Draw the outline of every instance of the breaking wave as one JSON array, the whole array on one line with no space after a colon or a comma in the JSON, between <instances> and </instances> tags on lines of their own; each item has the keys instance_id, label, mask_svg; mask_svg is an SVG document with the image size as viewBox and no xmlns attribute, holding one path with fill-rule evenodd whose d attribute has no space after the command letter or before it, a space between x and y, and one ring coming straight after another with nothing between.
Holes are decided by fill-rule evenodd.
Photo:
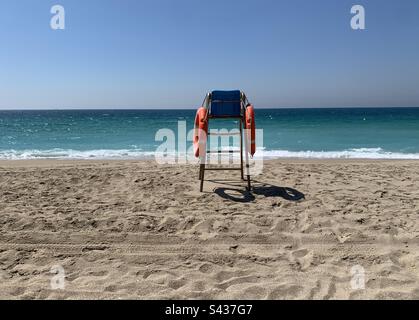
<instances>
[{"instance_id":1,"label":"breaking wave","mask_svg":"<svg viewBox=\"0 0 419 320\"><path fill-rule=\"evenodd\" d=\"M79 151L81 150L50 149L52 150L6 150L0 151L0 160L18 160L41 159L132 159L154 158L156 154L151 151L145 151L141 149L122 149L118 150L106 149ZM392 152L386 151L380 148L358 148L339 151L299 151L277 150L259 150L254 157L259 158L272 159L277 158L301 158L324 159L419 159L419 153L412 153Z\"/></svg>"}]
</instances>

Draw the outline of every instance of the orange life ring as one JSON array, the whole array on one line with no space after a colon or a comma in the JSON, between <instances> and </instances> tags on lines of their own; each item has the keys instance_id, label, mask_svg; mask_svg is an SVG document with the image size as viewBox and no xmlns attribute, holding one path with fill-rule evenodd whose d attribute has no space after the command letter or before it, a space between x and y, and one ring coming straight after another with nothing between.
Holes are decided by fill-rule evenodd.
<instances>
[{"instance_id":1,"label":"orange life ring","mask_svg":"<svg viewBox=\"0 0 419 320\"><path fill-rule=\"evenodd\" d=\"M195 157L197 157L204 156L204 152L206 152L206 146L208 127L207 115L207 111L204 107L200 107L197 111L195 119L194 136L193 143L194 147L194 151Z\"/></svg>"},{"instance_id":2,"label":"orange life ring","mask_svg":"<svg viewBox=\"0 0 419 320\"><path fill-rule=\"evenodd\" d=\"M254 109L252 105L248 105L246 109L245 116L245 127L247 134L247 142L249 143L250 147L249 154L250 152L252 158L256 151L256 138L255 129L256 131L255 122L255 118Z\"/></svg>"}]
</instances>

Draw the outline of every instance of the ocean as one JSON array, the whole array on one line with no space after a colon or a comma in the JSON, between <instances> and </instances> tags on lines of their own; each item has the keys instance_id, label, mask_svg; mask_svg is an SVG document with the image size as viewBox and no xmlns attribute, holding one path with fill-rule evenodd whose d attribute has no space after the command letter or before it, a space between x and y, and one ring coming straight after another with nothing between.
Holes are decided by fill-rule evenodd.
<instances>
[{"instance_id":1,"label":"ocean","mask_svg":"<svg viewBox=\"0 0 419 320\"><path fill-rule=\"evenodd\" d=\"M155 139L156 132L160 129L167 128L172 130L177 134L179 121L185 121L188 130L192 130L196 110L56 110L33 111L0 111L0 159L124 159L152 157L156 149L162 142ZM263 146L258 146L264 157L335 158L395 159L419 159L419 108L344 108L294 109L256 109L256 127L263 130ZM232 121L211 121L211 128L230 128L238 125Z\"/></svg>"}]
</instances>

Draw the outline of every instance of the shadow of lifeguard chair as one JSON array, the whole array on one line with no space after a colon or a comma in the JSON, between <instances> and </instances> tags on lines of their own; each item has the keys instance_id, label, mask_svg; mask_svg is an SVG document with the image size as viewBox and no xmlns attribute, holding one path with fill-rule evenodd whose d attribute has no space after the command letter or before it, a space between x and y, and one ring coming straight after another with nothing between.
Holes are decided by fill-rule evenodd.
<instances>
[{"instance_id":1,"label":"shadow of lifeguard chair","mask_svg":"<svg viewBox=\"0 0 419 320\"><path fill-rule=\"evenodd\" d=\"M222 132L206 132L199 142L199 146L203 149L194 155L200 158L200 169L199 173L200 185L200 193L203 189L204 179L206 170L213 171L220 171L225 170L236 171L240 171L242 180L247 181L247 190L251 191L251 185L249 159L249 152L253 157L254 151L249 145L254 141L254 134L252 139L244 137L244 129L249 129L249 125L246 126L246 119L249 123L249 111L251 107L251 116L254 118L253 106L249 102L245 94L238 90L233 91L213 91L207 94L203 103L203 107L198 110L195 125L205 122L206 128L202 131L208 131L208 127L210 120L223 119L230 119L238 121L239 127L239 131L226 133ZM207 136L240 136L240 146L239 150L208 150L207 145ZM208 166L207 161L208 155L215 153L219 155L224 154L229 154L240 153L240 167L220 167ZM253 120L253 128L254 126L254 119Z\"/></svg>"}]
</instances>

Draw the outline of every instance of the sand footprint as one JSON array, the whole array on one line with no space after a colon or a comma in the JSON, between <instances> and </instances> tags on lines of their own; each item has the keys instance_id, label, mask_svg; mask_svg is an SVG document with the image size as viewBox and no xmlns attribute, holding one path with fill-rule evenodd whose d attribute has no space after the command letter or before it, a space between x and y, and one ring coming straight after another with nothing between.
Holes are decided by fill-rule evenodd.
<instances>
[{"instance_id":1,"label":"sand footprint","mask_svg":"<svg viewBox=\"0 0 419 320\"><path fill-rule=\"evenodd\" d=\"M242 271L221 271L215 274L215 278L218 282L222 282L226 281L235 277L240 277L248 275L248 272Z\"/></svg>"},{"instance_id":2,"label":"sand footprint","mask_svg":"<svg viewBox=\"0 0 419 320\"><path fill-rule=\"evenodd\" d=\"M295 266L301 271L305 271L310 267L312 263L314 258L314 254L313 251L306 249L300 249L292 252L289 256L289 260L291 264Z\"/></svg>"},{"instance_id":3,"label":"sand footprint","mask_svg":"<svg viewBox=\"0 0 419 320\"><path fill-rule=\"evenodd\" d=\"M187 291L194 292L202 292L207 290L211 287L207 281L201 280L197 280L199 281L194 281L189 284L187 288ZM186 287L185 288L186 290Z\"/></svg>"},{"instance_id":4,"label":"sand footprint","mask_svg":"<svg viewBox=\"0 0 419 320\"><path fill-rule=\"evenodd\" d=\"M322 284L320 280L317 280L315 285L310 291L308 299L311 300L316 299L317 296L320 292L322 288Z\"/></svg>"},{"instance_id":5,"label":"sand footprint","mask_svg":"<svg viewBox=\"0 0 419 320\"><path fill-rule=\"evenodd\" d=\"M255 276L244 276L242 277L238 277L215 285L215 287L225 290L232 286L247 283L255 283L259 281L259 277Z\"/></svg>"},{"instance_id":6,"label":"sand footprint","mask_svg":"<svg viewBox=\"0 0 419 320\"><path fill-rule=\"evenodd\" d=\"M238 290L238 292L234 295L234 299L257 300L262 300L267 298L268 293L267 289L261 286L257 286L253 285L242 290Z\"/></svg>"},{"instance_id":7,"label":"sand footprint","mask_svg":"<svg viewBox=\"0 0 419 320\"><path fill-rule=\"evenodd\" d=\"M199 266L198 270L203 273L213 273L215 269L215 266L212 264L208 263L204 263L200 266Z\"/></svg>"},{"instance_id":8,"label":"sand footprint","mask_svg":"<svg viewBox=\"0 0 419 320\"><path fill-rule=\"evenodd\" d=\"M336 290L337 292L335 281L336 283L336 277L332 277L330 281L327 286L328 286L327 292L325 296L323 298L324 300L328 300L332 298L336 295Z\"/></svg>"},{"instance_id":9,"label":"sand footprint","mask_svg":"<svg viewBox=\"0 0 419 320\"><path fill-rule=\"evenodd\" d=\"M182 278L171 280L168 281L168 287L170 287L172 289L176 290L182 287L187 283L186 279L182 277Z\"/></svg>"},{"instance_id":10,"label":"sand footprint","mask_svg":"<svg viewBox=\"0 0 419 320\"><path fill-rule=\"evenodd\" d=\"M335 220L331 219L331 225L332 225L331 229L340 244L344 244L347 240L351 238L352 234L353 233L346 232L346 233L340 230L339 225Z\"/></svg>"},{"instance_id":11,"label":"sand footprint","mask_svg":"<svg viewBox=\"0 0 419 320\"><path fill-rule=\"evenodd\" d=\"M297 299L303 290L303 286L288 284L278 286L269 293L267 298L271 300L295 299Z\"/></svg>"}]
</instances>

